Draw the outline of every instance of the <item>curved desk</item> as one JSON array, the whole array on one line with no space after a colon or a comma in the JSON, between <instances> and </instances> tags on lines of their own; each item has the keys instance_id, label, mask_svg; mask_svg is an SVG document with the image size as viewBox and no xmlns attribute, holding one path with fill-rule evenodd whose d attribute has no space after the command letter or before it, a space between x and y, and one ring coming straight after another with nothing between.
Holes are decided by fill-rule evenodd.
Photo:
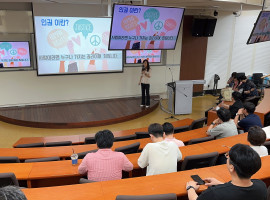
<instances>
[{"instance_id":1,"label":"curved desk","mask_svg":"<svg viewBox=\"0 0 270 200\"><path fill-rule=\"evenodd\" d=\"M48 162L32 163L24 163L2 164L0 166L0 173L7 172L14 172L18 180L27 180L28 187L39 187L60 185L67 184L77 184L80 177L78 173L78 166L81 162L80 159L78 165L72 166L70 160L65 160L63 161ZM181 153L182 151L183 159L187 156L213 152L216 151L220 154L227 152L229 150L227 146L232 146L237 143L248 144L247 139L247 133L239 135L212 141L197 144L181 147L180 148ZM140 153L133 154L128 154L127 156L129 160L133 163L134 169L129 177L133 177L132 173L136 174L136 170L142 171L141 170L137 163Z\"/></svg>"},{"instance_id":2,"label":"curved desk","mask_svg":"<svg viewBox=\"0 0 270 200\"><path fill-rule=\"evenodd\" d=\"M264 123L265 115L269 113L270 111L270 88L266 89L264 89L264 97L262 101L260 103L256 108L255 113L256 114L260 117L262 123L264 126Z\"/></svg>"},{"instance_id":3,"label":"curved desk","mask_svg":"<svg viewBox=\"0 0 270 200\"><path fill-rule=\"evenodd\" d=\"M94 133L90 134L73 135L67 136L58 136L38 137L24 137L19 139L13 146L13 147L20 144L38 143L42 142L44 143L51 142L70 141L72 141L72 144L76 145L77 144L84 144L85 138L88 137L92 137L96 134ZM120 131L114 131L113 133L115 137L125 136L134 134L136 132L146 132L148 131L148 127L144 127L142 128L132 129ZM172 123L174 127L179 127L189 125L193 122L193 120L189 118L185 118L187 119L179 120L174 122L170 122Z\"/></svg>"},{"instance_id":4,"label":"curved desk","mask_svg":"<svg viewBox=\"0 0 270 200\"><path fill-rule=\"evenodd\" d=\"M176 193L178 197L184 196L188 195L185 188L186 182L191 180L190 175L198 174L203 179L209 177L213 177L221 181L226 182L231 179L226 165L220 165L211 167L191 170L165 174L127 179L82 184L63 186L42 188L24 189L23 190L28 200L48 200L46 199L55 200L63 199L70 200L84 199L99 200L115 200L117 195L148 195L155 194ZM260 179L266 181L270 179L270 173L269 169L270 165L270 156L262 157L262 167L252 178ZM204 191L207 187L205 186L201 186L199 192Z\"/></svg>"},{"instance_id":5,"label":"curved desk","mask_svg":"<svg viewBox=\"0 0 270 200\"><path fill-rule=\"evenodd\" d=\"M61 157L63 159L69 158L73 151L72 148L77 153L83 152L91 150L97 149L97 145L95 144L89 144L87 145L81 145L53 147L49 147L29 148L0 148L0 156L16 156L21 160L36 158L52 157L57 156ZM206 137L206 133L207 127L203 127L203 128L193 130L175 134L174 137L185 142L189 141L189 140L197 138ZM141 143L140 147L141 151L145 145L150 142L151 142L150 138L146 138L144 139L140 139L124 141L114 142L114 144L112 148L113 150L116 148L135 143L135 142L139 142Z\"/></svg>"}]
</instances>

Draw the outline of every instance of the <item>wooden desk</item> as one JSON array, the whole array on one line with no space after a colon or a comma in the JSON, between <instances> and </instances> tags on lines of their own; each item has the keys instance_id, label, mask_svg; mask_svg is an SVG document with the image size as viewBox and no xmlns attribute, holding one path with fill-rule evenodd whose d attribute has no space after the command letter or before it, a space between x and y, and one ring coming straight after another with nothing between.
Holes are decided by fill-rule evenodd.
<instances>
[{"instance_id":1,"label":"wooden desk","mask_svg":"<svg viewBox=\"0 0 270 200\"><path fill-rule=\"evenodd\" d=\"M70 160L65 161L61 161L38 163L33 163L31 170L29 173L28 178L25 176L21 179L26 180L27 178L28 187L41 187L54 185L67 184L77 184L80 177L78 173L77 168L81 161L79 159L79 164L73 167ZM247 133L239 135L212 141L191 145L183 147L179 147L183 155L183 159L189 155L195 155L217 151L220 154L227 152L229 149L226 147L221 146L223 145L232 146L237 143L242 143L247 144ZM134 169L132 173L136 174L136 170L141 170L137 163L140 153L134 154L128 154L127 156L129 160L133 163ZM14 168L17 165L18 169L23 169L24 165L30 164L28 163L17 163L15 164L12 164ZM6 164L0 164L0 171L4 172L8 172L9 168L5 167ZM20 179L21 175L17 178Z\"/></svg>"},{"instance_id":2,"label":"wooden desk","mask_svg":"<svg viewBox=\"0 0 270 200\"><path fill-rule=\"evenodd\" d=\"M79 184L75 185L61 186L44 188L40 188L22 189L25 194L28 200L49 200L47 199L54 200L81 200L85 199L94 200L105 200L103 197L102 185L100 181L95 183L87 184Z\"/></svg>"},{"instance_id":3,"label":"wooden desk","mask_svg":"<svg viewBox=\"0 0 270 200\"><path fill-rule=\"evenodd\" d=\"M28 200L43 200L48 199L52 200L67 199L79 199L104 200L115 200L116 196L120 194L133 195L142 195L159 194L172 192L177 194L177 196L182 196L186 195L186 190L185 188L186 182L191 180L190 175L199 174L202 178L211 177L217 178L218 180L223 181L224 180L211 171L208 167L203 169L198 169L166 174L151 176L126 179L112 181L108 181L92 183L76 185L72 185L57 187L40 188L30 189L22 189ZM202 186L200 190L201 191L206 189L206 186Z\"/></svg>"},{"instance_id":4,"label":"wooden desk","mask_svg":"<svg viewBox=\"0 0 270 200\"><path fill-rule=\"evenodd\" d=\"M220 153L218 154L222 154L225 153L229 151L229 148L227 147L231 147L234 145L238 143L245 144L249 144L249 142L247 140L247 133L242 133L244 134L241 134L229 137L216 140L206 142L197 144L202 148L208 152L212 152L216 151ZM224 146L225 145L227 146Z\"/></svg>"},{"instance_id":5,"label":"wooden desk","mask_svg":"<svg viewBox=\"0 0 270 200\"><path fill-rule=\"evenodd\" d=\"M256 108L255 113L256 114L260 117L261 120L263 125L264 125L264 121L265 115L269 113L270 111L270 88L266 89L264 89L264 97L262 101L260 103Z\"/></svg>"},{"instance_id":6,"label":"wooden desk","mask_svg":"<svg viewBox=\"0 0 270 200\"><path fill-rule=\"evenodd\" d=\"M50 142L68 141L72 141L72 144L84 144L85 138L86 137L92 137L96 134L94 133L90 134L73 135L67 136L58 136L38 137L24 137L19 139L13 146L13 147L17 145L22 144L37 143L41 142L45 143ZM114 136L117 137L131 135L135 133L136 132L144 132L148 131L148 127L144 127L142 128L132 129L120 131L117 131L113 132ZM185 118L187 119L180 120L173 122L172 123L174 127L179 127L189 125L193 122L193 120L189 118Z\"/></svg>"},{"instance_id":7,"label":"wooden desk","mask_svg":"<svg viewBox=\"0 0 270 200\"><path fill-rule=\"evenodd\" d=\"M22 189L28 200L48 200L46 199L54 200L65 199L70 200L85 199L85 198L93 200L115 200L117 195L148 195L155 194L176 193L178 197L188 195L185 188L186 182L191 180L190 175L198 174L202 179L210 177L213 177L223 182L231 181L231 178L226 165L222 165L205 168L184 171L159 175L118 180L112 181L108 181L84 184L71 185L54 187L27 189ZM270 164L270 156L262 157L262 168L251 178L260 179L266 181L270 179L270 174L269 170ZM207 186L201 186L199 192L205 190Z\"/></svg>"},{"instance_id":8,"label":"wooden desk","mask_svg":"<svg viewBox=\"0 0 270 200\"><path fill-rule=\"evenodd\" d=\"M16 176L18 180L28 180L29 176L30 173L32 169L33 163L26 163L22 164L18 163L8 163L6 164L0 164L0 173L2 173L13 172Z\"/></svg>"},{"instance_id":9,"label":"wooden desk","mask_svg":"<svg viewBox=\"0 0 270 200\"><path fill-rule=\"evenodd\" d=\"M0 156L17 156L21 160L36 158L50 157L57 156L61 157L63 159L69 158L72 153L72 149L74 149L74 151L78 153L91 150L97 149L97 145L95 144L90 144L88 145L75 145L71 146L53 147L28 148L0 148ZM203 127L203 128L193 130L181 133L179 133L175 134L175 138L176 138L183 141L183 142L187 142L191 139L199 138L208 136L206 134L207 127ZM144 138L146 139L140 139L125 141L115 142L112 148L113 150L116 148L135 143L135 142L139 142L141 143L140 148L141 151L147 143L151 142L152 141L148 138Z\"/></svg>"}]
</instances>

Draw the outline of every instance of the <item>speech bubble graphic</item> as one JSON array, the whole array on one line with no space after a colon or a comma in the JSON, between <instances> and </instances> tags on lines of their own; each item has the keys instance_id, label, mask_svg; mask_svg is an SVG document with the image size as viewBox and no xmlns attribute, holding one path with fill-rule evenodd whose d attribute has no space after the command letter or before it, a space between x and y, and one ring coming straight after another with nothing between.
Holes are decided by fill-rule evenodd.
<instances>
[{"instance_id":1,"label":"speech bubble graphic","mask_svg":"<svg viewBox=\"0 0 270 200\"><path fill-rule=\"evenodd\" d=\"M136 29L139 19L135 16L134 15L130 15L125 17L122 19L121 25L124 30L129 31Z\"/></svg>"},{"instance_id":2,"label":"speech bubble graphic","mask_svg":"<svg viewBox=\"0 0 270 200\"><path fill-rule=\"evenodd\" d=\"M2 42L4 43L0 44L0 49L5 49L7 51L12 48L12 45L11 44L7 42Z\"/></svg>"},{"instance_id":3,"label":"speech bubble graphic","mask_svg":"<svg viewBox=\"0 0 270 200\"><path fill-rule=\"evenodd\" d=\"M73 26L74 32L77 33L81 32L85 38L86 40L86 38L88 35L88 34L93 32L93 24L89 21L85 19L81 19L77 21L76 21Z\"/></svg>"},{"instance_id":4,"label":"speech bubble graphic","mask_svg":"<svg viewBox=\"0 0 270 200\"><path fill-rule=\"evenodd\" d=\"M168 31L170 31L176 28L177 23L176 22L174 19L168 19L165 21L164 28Z\"/></svg>"},{"instance_id":5,"label":"speech bubble graphic","mask_svg":"<svg viewBox=\"0 0 270 200\"><path fill-rule=\"evenodd\" d=\"M152 24L154 20L157 20L159 18L160 14L158 10L154 8L149 8L149 9L145 11L144 15L144 19L149 19L151 23Z\"/></svg>"},{"instance_id":6,"label":"speech bubble graphic","mask_svg":"<svg viewBox=\"0 0 270 200\"><path fill-rule=\"evenodd\" d=\"M27 50L24 48L19 48L18 50L18 54L23 56L24 55L28 54L27 53Z\"/></svg>"},{"instance_id":7,"label":"speech bubble graphic","mask_svg":"<svg viewBox=\"0 0 270 200\"><path fill-rule=\"evenodd\" d=\"M48 42L50 46L52 46L54 48L58 49L66 46L68 41L68 34L65 30L59 29L55 29L53 30L48 34L47 39Z\"/></svg>"},{"instance_id":8,"label":"speech bubble graphic","mask_svg":"<svg viewBox=\"0 0 270 200\"><path fill-rule=\"evenodd\" d=\"M10 55L15 56L17 55L18 51L15 49L10 49L9 52Z\"/></svg>"}]
</instances>

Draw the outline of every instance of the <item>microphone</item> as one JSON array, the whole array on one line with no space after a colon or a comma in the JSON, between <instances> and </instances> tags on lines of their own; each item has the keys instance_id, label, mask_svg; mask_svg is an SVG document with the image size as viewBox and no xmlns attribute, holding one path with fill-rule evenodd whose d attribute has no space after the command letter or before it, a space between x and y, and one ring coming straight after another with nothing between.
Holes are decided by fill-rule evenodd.
<instances>
[{"instance_id":1,"label":"microphone","mask_svg":"<svg viewBox=\"0 0 270 200\"><path fill-rule=\"evenodd\" d=\"M172 82L175 82L173 80L173 76L171 68L169 66L169 69L171 73L172 78Z\"/></svg>"}]
</instances>

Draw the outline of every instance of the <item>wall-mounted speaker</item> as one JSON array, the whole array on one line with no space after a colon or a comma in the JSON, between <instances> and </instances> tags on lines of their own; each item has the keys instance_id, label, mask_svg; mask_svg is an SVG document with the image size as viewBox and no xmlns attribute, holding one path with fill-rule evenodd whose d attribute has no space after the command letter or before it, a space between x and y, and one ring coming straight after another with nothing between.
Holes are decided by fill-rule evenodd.
<instances>
[{"instance_id":1,"label":"wall-mounted speaker","mask_svg":"<svg viewBox=\"0 0 270 200\"><path fill-rule=\"evenodd\" d=\"M216 26L217 19L213 17L203 16L204 17L200 16L202 17L195 17L193 18L192 31L192 36L199 37L209 37L214 35L215 26Z\"/></svg>"}]
</instances>

